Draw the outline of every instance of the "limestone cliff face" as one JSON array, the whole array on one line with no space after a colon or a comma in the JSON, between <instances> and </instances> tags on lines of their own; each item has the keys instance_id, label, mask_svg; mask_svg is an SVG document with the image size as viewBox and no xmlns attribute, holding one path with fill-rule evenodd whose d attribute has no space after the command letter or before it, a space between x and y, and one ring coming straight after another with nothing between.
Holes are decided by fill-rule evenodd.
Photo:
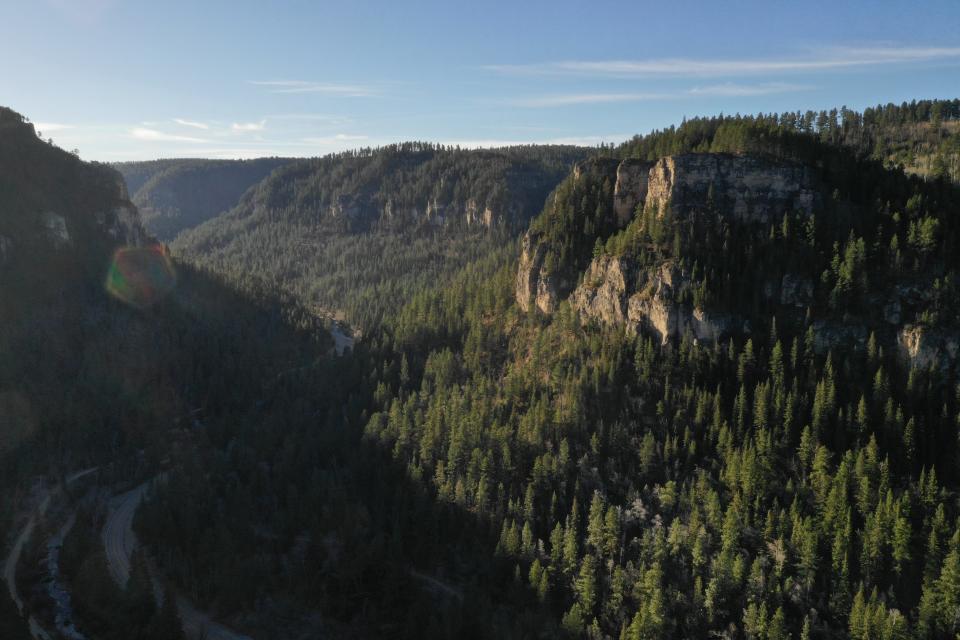
<instances>
[{"instance_id":1,"label":"limestone cliff face","mask_svg":"<svg viewBox=\"0 0 960 640\"><path fill-rule=\"evenodd\" d=\"M521 309L526 312L536 307L543 312L549 314L555 310L558 303L557 287L554 281L555 276L547 271L544 263L546 252L546 246L539 242L539 236L528 232L523 238L521 245L521 253L516 285L516 299Z\"/></svg>"},{"instance_id":2,"label":"limestone cliff face","mask_svg":"<svg viewBox=\"0 0 960 640\"><path fill-rule=\"evenodd\" d=\"M649 171L645 208L655 207L662 213L669 209L676 215L681 216L711 205L720 211L732 213L738 221L768 222L790 212L812 213L818 203L819 195L811 172L805 166L759 157L722 154L683 154L660 158Z\"/></svg>"},{"instance_id":3,"label":"limestone cliff face","mask_svg":"<svg viewBox=\"0 0 960 640\"><path fill-rule=\"evenodd\" d=\"M522 216L522 207L515 202L499 207L470 198L465 203L445 202L437 198L428 199L421 207L410 207L404 208L396 205L393 200L388 199L381 204L374 200L356 195L341 195L335 199L326 210L326 214L330 219L365 222L379 221L388 224L413 224L424 223L436 226L451 224L464 224L469 227L480 227L491 228Z\"/></svg>"},{"instance_id":4,"label":"limestone cliff face","mask_svg":"<svg viewBox=\"0 0 960 640\"><path fill-rule=\"evenodd\" d=\"M604 255L594 259L581 284L571 296L571 303L584 323L594 322L624 327L628 333L634 334L643 329L655 335L662 344L688 333L697 340L713 342L735 330L742 330L742 325L729 316L713 313L682 302L688 295L691 284L688 277L674 262L665 262L657 266L638 269L628 259Z\"/></svg>"},{"instance_id":5,"label":"limestone cliff face","mask_svg":"<svg viewBox=\"0 0 960 640\"><path fill-rule=\"evenodd\" d=\"M614 184L611 206L615 217L615 228L622 229L630 223L638 209L655 209L663 214L669 209L677 219L710 209L732 214L737 221L746 223L778 220L787 212L812 213L819 203L819 193L816 182L809 169L796 164L760 157L719 154L683 154L662 158L654 163L630 159L619 161L607 158L598 158L576 164L572 176L574 182L590 179L600 182L609 178ZM626 325L632 331L645 324L666 340L690 329L699 340L714 339L730 329L733 319L712 315L706 310L685 309L674 305L675 293L688 286L682 275L665 268L654 272L634 273L629 263L621 258L602 257L594 260L571 301L585 321L593 319L606 323ZM557 295L565 295L564 287L556 274L563 272L563 265L544 268L545 251L540 236L527 234L524 240L518 272L516 298L520 307L525 310L536 307L548 314L557 307ZM781 285L782 303L800 308L810 303L813 291L813 282L786 277Z\"/></svg>"},{"instance_id":6,"label":"limestone cliff face","mask_svg":"<svg viewBox=\"0 0 960 640\"><path fill-rule=\"evenodd\" d=\"M617 167L613 206L619 227L625 227L632 218L638 204L643 205L646 199L648 188L648 181L652 164L647 162L634 159L625 159Z\"/></svg>"},{"instance_id":7,"label":"limestone cliff face","mask_svg":"<svg viewBox=\"0 0 960 640\"><path fill-rule=\"evenodd\" d=\"M902 275L892 282L871 281L860 311L842 313L826 308L821 282L805 265L794 265L786 272L728 274L744 292L739 300L749 300L745 306L727 301L722 309L697 306L703 287L717 284L684 269L696 269L696 249L682 262L670 246L647 246L650 237L630 233L607 243L614 232L631 224L646 224L649 218L636 218L637 214L668 216L673 229L692 224L695 233L711 224L711 216L723 217L723 222L761 246L771 227L779 224L785 214L808 216L824 212L823 194L827 191L812 168L764 157L717 154L686 154L660 158L656 163L602 159L578 164L569 180L586 188L568 190L563 208L547 209L558 214L552 219L540 220L523 240L515 292L520 309L552 313L565 297L582 323L618 327L630 334L642 332L664 344L687 336L707 344L750 333L749 315L759 306L798 323L811 322L814 350L820 354L839 349L865 350L871 334L909 367L960 371L960 335L955 317L932 320L928 312L938 299L931 274ZM599 192L603 194L600 203L583 198ZM604 204L615 219L603 218ZM592 249L583 239L601 241ZM573 292L567 287L579 281Z\"/></svg>"},{"instance_id":8,"label":"limestone cliff face","mask_svg":"<svg viewBox=\"0 0 960 640\"><path fill-rule=\"evenodd\" d=\"M522 242L516 282L515 299L522 310L529 311L535 307L549 315L556 309L561 297L569 294L579 274L572 272L568 265L547 264L548 248L541 233L531 231L525 234ZM618 169L623 163L617 159L605 158L592 158L576 164L566 182L573 185L602 184L607 180L611 185L621 185L618 179ZM637 194L639 188L629 175L625 173L621 188L622 198L630 198L629 193ZM550 210L567 203L557 203L555 194L548 199L546 207Z\"/></svg>"},{"instance_id":9,"label":"limestone cliff face","mask_svg":"<svg viewBox=\"0 0 960 640\"><path fill-rule=\"evenodd\" d=\"M900 329L897 335L897 343L900 357L913 367L924 369L934 366L942 368L950 366L957 361L957 356L960 349L960 341L956 334L949 334L917 325L907 324Z\"/></svg>"},{"instance_id":10,"label":"limestone cliff face","mask_svg":"<svg viewBox=\"0 0 960 640\"><path fill-rule=\"evenodd\" d=\"M490 203L482 205L475 199L472 198L467 201L463 212L463 216L468 226L481 226L489 228L505 223L509 220L515 219L522 215L521 207L516 203L511 203L501 208L493 207Z\"/></svg>"}]
</instances>

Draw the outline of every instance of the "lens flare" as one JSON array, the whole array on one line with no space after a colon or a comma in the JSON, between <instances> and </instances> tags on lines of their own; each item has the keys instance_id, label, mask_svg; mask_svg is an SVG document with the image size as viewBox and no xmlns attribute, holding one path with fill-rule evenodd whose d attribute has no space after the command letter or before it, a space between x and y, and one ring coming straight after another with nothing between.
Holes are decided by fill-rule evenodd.
<instances>
[{"instance_id":1,"label":"lens flare","mask_svg":"<svg viewBox=\"0 0 960 640\"><path fill-rule=\"evenodd\" d=\"M157 244L145 247L127 247L118 249L114 254L106 279L105 288L114 297L138 309L147 309L167 295L176 285L176 275L165 246Z\"/></svg>"}]
</instances>

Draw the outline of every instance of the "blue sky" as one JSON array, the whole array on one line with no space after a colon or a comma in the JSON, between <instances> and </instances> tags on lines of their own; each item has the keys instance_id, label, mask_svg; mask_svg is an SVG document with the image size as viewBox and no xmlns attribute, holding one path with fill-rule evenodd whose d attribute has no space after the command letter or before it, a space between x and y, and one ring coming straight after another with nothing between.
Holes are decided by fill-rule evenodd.
<instances>
[{"instance_id":1,"label":"blue sky","mask_svg":"<svg viewBox=\"0 0 960 640\"><path fill-rule=\"evenodd\" d=\"M915 98L960 96L960 1L740 2L631 1L393 2L244 1L0 0L0 103L22 112L61 147L79 149L83 158L106 161L168 157L316 156L338 150L415 139L474 146L535 142L613 143L696 115L869 105Z\"/></svg>"}]
</instances>

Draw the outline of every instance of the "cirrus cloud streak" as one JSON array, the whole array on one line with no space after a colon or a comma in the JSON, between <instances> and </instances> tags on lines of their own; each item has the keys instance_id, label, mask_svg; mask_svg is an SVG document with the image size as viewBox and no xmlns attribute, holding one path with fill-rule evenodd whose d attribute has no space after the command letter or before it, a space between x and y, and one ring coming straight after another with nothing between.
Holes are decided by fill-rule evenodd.
<instances>
[{"instance_id":1,"label":"cirrus cloud streak","mask_svg":"<svg viewBox=\"0 0 960 640\"><path fill-rule=\"evenodd\" d=\"M512 75L570 75L599 77L692 76L717 77L790 72L811 72L901 63L915 63L960 60L960 47L842 47L825 48L808 57L773 59L713 59L675 58L628 60L573 60L541 63L484 65L485 70Z\"/></svg>"}]
</instances>

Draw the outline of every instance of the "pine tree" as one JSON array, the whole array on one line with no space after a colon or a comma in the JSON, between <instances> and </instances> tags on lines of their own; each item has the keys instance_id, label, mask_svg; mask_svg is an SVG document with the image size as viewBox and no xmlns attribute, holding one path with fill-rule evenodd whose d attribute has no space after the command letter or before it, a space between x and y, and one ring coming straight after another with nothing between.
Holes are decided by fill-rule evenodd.
<instances>
[{"instance_id":1,"label":"pine tree","mask_svg":"<svg viewBox=\"0 0 960 640\"><path fill-rule=\"evenodd\" d=\"M575 584L578 600L585 615L592 616L596 603L598 594L597 573L598 564L596 559L593 555L588 553L584 557L581 563L580 570Z\"/></svg>"}]
</instances>

